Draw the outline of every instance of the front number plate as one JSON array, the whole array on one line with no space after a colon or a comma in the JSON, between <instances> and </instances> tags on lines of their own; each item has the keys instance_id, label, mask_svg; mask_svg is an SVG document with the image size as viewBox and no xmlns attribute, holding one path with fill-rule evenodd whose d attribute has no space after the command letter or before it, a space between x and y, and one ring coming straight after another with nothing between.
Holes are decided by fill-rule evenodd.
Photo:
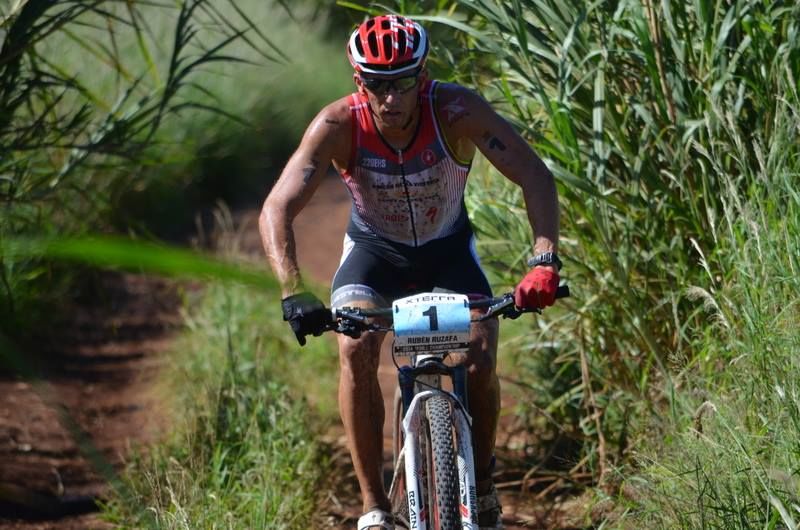
<instances>
[{"instance_id":1,"label":"front number plate","mask_svg":"<svg viewBox=\"0 0 800 530\"><path fill-rule=\"evenodd\" d=\"M444 293L423 293L396 300L393 305L394 337L394 354L400 356L405 356L428 352L454 352L465 351L469 348L470 326L470 314L467 295Z\"/></svg>"}]
</instances>

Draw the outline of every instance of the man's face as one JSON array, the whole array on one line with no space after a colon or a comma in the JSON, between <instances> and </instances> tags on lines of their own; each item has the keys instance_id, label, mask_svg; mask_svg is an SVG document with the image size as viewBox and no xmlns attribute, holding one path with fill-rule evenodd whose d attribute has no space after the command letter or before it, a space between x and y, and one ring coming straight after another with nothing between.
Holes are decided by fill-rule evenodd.
<instances>
[{"instance_id":1,"label":"man's face","mask_svg":"<svg viewBox=\"0 0 800 530\"><path fill-rule=\"evenodd\" d=\"M397 76L380 76L355 74L354 78L360 92L367 95L371 107L376 119L383 127L391 129L397 128L401 129L409 123L417 104L419 91L426 78L426 72L424 69L416 73Z\"/></svg>"}]
</instances>

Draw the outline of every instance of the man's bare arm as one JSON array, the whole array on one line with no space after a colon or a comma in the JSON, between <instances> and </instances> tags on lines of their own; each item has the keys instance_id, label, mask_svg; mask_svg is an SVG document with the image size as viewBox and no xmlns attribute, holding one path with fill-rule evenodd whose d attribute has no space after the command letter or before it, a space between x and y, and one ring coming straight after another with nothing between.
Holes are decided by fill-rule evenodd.
<instances>
[{"instance_id":1,"label":"man's bare arm","mask_svg":"<svg viewBox=\"0 0 800 530\"><path fill-rule=\"evenodd\" d=\"M506 177L521 186L529 220L534 231L534 254L557 251L559 230L559 213L557 192L553 176L544 163L528 144L513 128L507 121L497 114L483 98L467 89L459 88L460 95L463 99L466 111L461 119L453 125L454 131L469 137L487 159Z\"/></svg>"},{"instance_id":2,"label":"man's bare arm","mask_svg":"<svg viewBox=\"0 0 800 530\"><path fill-rule=\"evenodd\" d=\"M302 289L302 280L297 259L294 233L292 227L293 220L308 202L328 170L333 158L340 154L343 148L341 141L343 136L349 137L349 124L347 115L342 116L342 106L337 102L323 109L308 127L298 148L288 162L264 203L259 220L259 229L264 249L272 269L281 285L282 295L286 297Z\"/></svg>"}]
</instances>

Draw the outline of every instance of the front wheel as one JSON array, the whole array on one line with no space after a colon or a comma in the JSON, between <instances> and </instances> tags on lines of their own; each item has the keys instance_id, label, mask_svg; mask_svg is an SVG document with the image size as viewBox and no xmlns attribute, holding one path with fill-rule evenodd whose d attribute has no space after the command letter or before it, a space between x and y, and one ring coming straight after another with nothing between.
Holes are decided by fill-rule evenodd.
<instances>
[{"instance_id":1,"label":"front wheel","mask_svg":"<svg viewBox=\"0 0 800 530\"><path fill-rule=\"evenodd\" d=\"M433 396L425 402L427 426L424 430L426 439L424 446L426 454L425 459L428 464L427 483L427 495L430 520L435 530L461 530L460 501L455 439L452 417L453 411L449 400L441 396Z\"/></svg>"}]
</instances>

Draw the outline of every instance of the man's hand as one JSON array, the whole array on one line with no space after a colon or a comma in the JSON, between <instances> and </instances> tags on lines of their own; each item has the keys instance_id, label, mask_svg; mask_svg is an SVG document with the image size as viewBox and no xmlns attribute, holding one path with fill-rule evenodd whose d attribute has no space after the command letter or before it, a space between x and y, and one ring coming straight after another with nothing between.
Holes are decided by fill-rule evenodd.
<instances>
[{"instance_id":1,"label":"man's hand","mask_svg":"<svg viewBox=\"0 0 800 530\"><path fill-rule=\"evenodd\" d=\"M548 306L552 306L555 302L559 281L559 275L556 269L550 266L537 266L532 269L523 279L518 285L515 290L515 305L520 308L529 309L540 309Z\"/></svg>"},{"instance_id":2,"label":"man's hand","mask_svg":"<svg viewBox=\"0 0 800 530\"><path fill-rule=\"evenodd\" d=\"M319 336L333 324L331 313L317 297L307 291L286 297L282 301L283 319L289 323L301 346L306 344L305 335Z\"/></svg>"}]
</instances>

